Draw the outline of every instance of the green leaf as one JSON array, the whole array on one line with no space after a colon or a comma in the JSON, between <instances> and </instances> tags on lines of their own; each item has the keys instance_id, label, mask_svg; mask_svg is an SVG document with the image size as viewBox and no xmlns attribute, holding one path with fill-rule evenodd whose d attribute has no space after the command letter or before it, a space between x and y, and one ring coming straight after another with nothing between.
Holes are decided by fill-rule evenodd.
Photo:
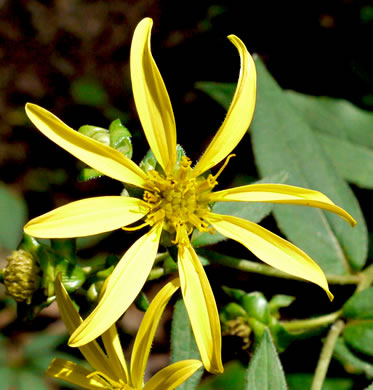
<instances>
[{"instance_id":1,"label":"green leaf","mask_svg":"<svg viewBox=\"0 0 373 390\"><path fill-rule=\"evenodd\" d=\"M368 386L365 390L373 390L373 382L372 384Z\"/></svg>"},{"instance_id":2,"label":"green leaf","mask_svg":"<svg viewBox=\"0 0 373 390\"><path fill-rule=\"evenodd\" d=\"M373 114L362 110L347 101L325 97L316 97L304 95L293 91L287 91L289 99L298 111L313 129L328 156L331 160L341 175L347 180L361 187L373 189L373 134L372 130Z\"/></svg>"},{"instance_id":3,"label":"green leaf","mask_svg":"<svg viewBox=\"0 0 373 390\"><path fill-rule=\"evenodd\" d=\"M26 222L27 214L26 206L24 200L7 188L7 186L0 182L0 212L1 216L0 221L0 246L10 250L16 249L23 235L23 226Z\"/></svg>"},{"instance_id":4,"label":"green leaf","mask_svg":"<svg viewBox=\"0 0 373 390\"><path fill-rule=\"evenodd\" d=\"M19 390L31 390L29 389L38 390L48 390L48 388L44 382L42 373L40 372L34 372L26 370L17 370L16 378L17 380L17 384L16 389Z\"/></svg>"},{"instance_id":5,"label":"green leaf","mask_svg":"<svg viewBox=\"0 0 373 390\"><path fill-rule=\"evenodd\" d=\"M286 390L287 388L284 373L269 331L270 330L266 329L261 339L249 364L247 372L247 381L245 389L248 390Z\"/></svg>"},{"instance_id":6,"label":"green leaf","mask_svg":"<svg viewBox=\"0 0 373 390\"><path fill-rule=\"evenodd\" d=\"M5 366L1 366L3 367L0 367L0 379L1 377L0 386L0 390L7 390L11 389L14 384L17 373L9 367Z\"/></svg>"},{"instance_id":7,"label":"green leaf","mask_svg":"<svg viewBox=\"0 0 373 390\"><path fill-rule=\"evenodd\" d=\"M360 322L355 322L346 325L343 332L344 341L354 349L369 356L373 356L373 321L362 321Z\"/></svg>"},{"instance_id":8,"label":"green leaf","mask_svg":"<svg viewBox=\"0 0 373 390\"><path fill-rule=\"evenodd\" d=\"M273 208L273 204L269 203L239 202L217 202L213 207L213 212L220 214L223 214L237 216L251 221L257 223L269 215ZM215 244L228 238L216 232L213 234L206 232L200 232L196 229L193 234L192 243L194 247L201 247ZM287 175L284 173L278 173L258 181L255 183L282 183L286 181Z\"/></svg>"},{"instance_id":9,"label":"green leaf","mask_svg":"<svg viewBox=\"0 0 373 390\"><path fill-rule=\"evenodd\" d=\"M343 219L332 213L309 207L277 205L274 208L274 214L280 228L289 239L304 250L319 263L325 272L335 274L343 274L349 271L349 266L355 269L359 269L365 264L367 252L367 232L365 222L357 201L353 193L327 158L310 127L289 101L287 94L278 86L261 62L257 60L258 78L258 94L257 105L254 120L251 128L254 152L259 170L262 175L269 175L281 169L289 173L288 183L321 191L331 198L336 204L342 207L352 214L359 224L355 228L351 228Z\"/></svg>"},{"instance_id":10,"label":"green leaf","mask_svg":"<svg viewBox=\"0 0 373 390\"><path fill-rule=\"evenodd\" d=\"M353 229L343 220L332 213L322 211L316 208L290 205L274 205L274 214L279 227L288 238L317 261L327 274L347 274L351 267L358 270L365 264L367 253L367 232L365 222L356 199L347 185L329 161L311 128L289 100L288 96L271 77L259 59L256 63L258 72L258 92L257 105L252 126L252 139L257 165L262 176L274 174L280 170L289 173L288 184L319 190L327 195L338 205L350 212L359 224ZM227 108L236 86L213 83L200 83L196 86L204 90Z\"/></svg>"},{"instance_id":11,"label":"green leaf","mask_svg":"<svg viewBox=\"0 0 373 390\"><path fill-rule=\"evenodd\" d=\"M183 300L176 301L173 318L171 333L171 361L172 363L183 360L190 359L201 359L190 324L189 319ZM198 384L203 373L203 367L195 373L185 382L176 389L180 390L194 390Z\"/></svg>"},{"instance_id":12,"label":"green leaf","mask_svg":"<svg viewBox=\"0 0 373 390\"><path fill-rule=\"evenodd\" d=\"M343 310L343 314L346 318L353 319L373 319L373 287L370 287L353 296L344 304Z\"/></svg>"},{"instance_id":13,"label":"green leaf","mask_svg":"<svg viewBox=\"0 0 373 390\"><path fill-rule=\"evenodd\" d=\"M201 384L197 389L200 390L226 390L230 389L235 390L243 390L245 385L245 367L241 363L237 361L233 361L225 365L223 374L211 376L204 380Z\"/></svg>"},{"instance_id":14,"label":"green leaf","mask_svg":"<svg viewBox=\"0 0 373 390\"><path fill-rule=\"evenodd\" d=\"M78 104L88 105L93 106L105 105L108 101L108 97L106 91L98 81L93 79L84 78L80 78L73 81L71 85L71 94L74 101Z\"/></svg>"},{"instance_id":15,"label":"green leaf","mask_svg":"<svg viewBox=\"0 0 373 390\"><path fill-rule=\"evenodd\" d=\"M371 379L373 376L373 365L357 356L350 350L341 336L337 341L333 352L333 356L343 365L346 371L352 374L364 374Z\"/></svg>"},{"instance_id":16,"label":"green leaf","mask_svg":"<svg viewBox=\"0 0 373 390\"><path fill-rule=\"evenodd\" d=\"M306 374L300 373L302 374L292 374L286 375L287 382L289 386L289 390L309 390L311 387L313 379L313 374ZM351 390L354 383L352 379L346 378L326 378L321 390Z\"/></svg>"}]
</instances>

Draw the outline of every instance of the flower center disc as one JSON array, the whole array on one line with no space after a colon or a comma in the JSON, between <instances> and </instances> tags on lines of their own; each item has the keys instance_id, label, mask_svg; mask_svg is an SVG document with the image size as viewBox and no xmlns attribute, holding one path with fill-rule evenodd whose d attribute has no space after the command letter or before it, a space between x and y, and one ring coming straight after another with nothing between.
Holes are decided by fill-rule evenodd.
<instances>
[{"instance_id":1,"label":"flower center disc","mask_svg":"<svg viewBox=\"0 0 373 390\"><path fill-rule=\"evenodd\" d=\"M217 183L214 177L210 174L208 178L200 177L196 178L192 176L191 161L184 155L180 161L180 165L175 173L171 176L166 178L160 175L157 171L153 170L148 172L148 184L153 190L144 192L144 201L150 205L151 210L147 216L146 222L151 226L163 219L164 221L164 229L175 236L173 243L182 244L185 238L185 234L190 235L195 227L200 231L210 231L208 223L203 220L204 216L209 210L208 195L212 189Z\"/></svg>"}]
</instances>

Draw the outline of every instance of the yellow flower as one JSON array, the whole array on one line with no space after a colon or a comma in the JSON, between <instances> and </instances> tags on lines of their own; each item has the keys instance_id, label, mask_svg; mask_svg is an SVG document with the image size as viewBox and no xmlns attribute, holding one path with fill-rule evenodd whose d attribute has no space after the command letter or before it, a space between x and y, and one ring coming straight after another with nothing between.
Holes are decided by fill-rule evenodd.
<instances>
[{"instance_id":1,"label":"yellow flower","mask_svg":"<svg viewBox=\"0 0 373 390\"><path fill-rule=\"evenodd\" d=\"M147 382L143 384L144 373L152 342L162 314L170 298L180 286L180 279L174 279L163 287L153 300L144 316L136 336L131 358L130 367L128 368L123 354L115 324L102 334L102 340L106 352L105 354L97 342L93 341L81 347L80 350L93 369L93 372L75 363L59 358L54 359L46 372L48 376L58 378L87 389L160 390L170 390L174 389L185 381L197 370L202 366L201 361L192 359L176 362L164 368L157 373ZM81 324L82 320L75 308L62 283L59 275L56 281L56 298L62 318L70 334Z\"/></svg>"},{"instance_id":2,"label":"yellow flower","mask_svg":"<svg viewBox=\"0 0 373 390\"><path fill-rule=\"evenodd\" d=\"M117 320L133 301L143 286L152 267L158 248L162 229L173 236L173 241L178 247L178 265L182 292L198 347L206 369L211 372L222 372L220 323L214 297L203 267L190 243L189 236L195 228L201 231L217 231L242 244L263 261L281 270L320 285L332 299L325 276L319 266L305 253L290 243L252 222L236 217L212 213L209 203L222 201L287 203L317 207L337 213L354 225L354 219L324 195L316 191L279 184L254 184L216 192L210 192L217 183L217 178L226 164L214 175L202 175L227 157L245 134L253 116L256 94L256 74L254 62L240 39L233 35L228 37L238 50L241 61L241 69L236 91L224 122L197 164L192 169L190 160L184 156L178 163L176 156L176 132L173 112L165 86L151 53L150 46L151 19L141 20L135 31L132 43L130 64L134 99L146 137L163 173L152 170L146 173L133 162L114 149L86 137L73 130L49 112L32 104L25 106L28 116L38 129L53 141L90 166L108 176L144 189L143 200L129 197L117 196L98 197L76 201L34 219L26 225L25 230L29 235L48 238L78 237L96 234L124 227L143 218L150 230L134 243L118 263L109 280L106 291L96 308L71 336L70 345L79 346L86 344L104 332Z\"/></svg>"}]
</instances>

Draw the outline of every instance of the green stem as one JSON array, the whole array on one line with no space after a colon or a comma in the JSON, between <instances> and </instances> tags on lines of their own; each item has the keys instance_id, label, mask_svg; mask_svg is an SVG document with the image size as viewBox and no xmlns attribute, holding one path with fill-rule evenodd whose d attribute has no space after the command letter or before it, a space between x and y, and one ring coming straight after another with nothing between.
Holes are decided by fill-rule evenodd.
<instances>
[{"instance_id":1,"label":"green stem","mask_svg":"<svg viewBox=\"0 0 373 390\"><path fill-rule=\"evenodd\" d=\"M340 334L343 330L344 326L344 322L342 320L338 320L330 329L321 352L319 360L316 369L311 388L311 390L321 390L326 376L335 345Z\"/></svg>"},{"instance_id":2,"label":"green stem","mask_svg":"<svg viewBox=\"0 0 373 390\"><path fill-rule=\"evenodd\" d=\"M354 293L357 293L371 286L373 282L373 264L372 264L364 270L361 274L361 279L357 286L356 292Z\"/></svg>"},{"instance_id":3,"label":"green stem","mask_svg":"<svg viewBox=\"0 0 373 390\"><path fill-rule=\"evenodd\" d=\"M339 311L322 316L314 318L301 320L283 321L280 322L284 327L288 332L293 331L293 332L311 329L320 327L328 325L335 322L342 314L342 310L337 310Z\"/></svg>"},{"instance_id":4,"label":"green stem","mask_svg":"<svg viewBox=\"0 0 373 390\"><path fill-rule=\"evenodd\" d=\"M258 263L243 259L238 259L233 257L225 256L215 253L211 251L201 250L201 249L197 251L202 255L216 263L245 272L251 272L273 277L297 280L303 281L304 280L294 276L286 273L264 264ZM326 274L327 279L330 284L338 284L343 285L352 284L356 284L360 283L362 279L361 275L356 274L354 275L330 275Z\"/></svg>"}]
</instances>

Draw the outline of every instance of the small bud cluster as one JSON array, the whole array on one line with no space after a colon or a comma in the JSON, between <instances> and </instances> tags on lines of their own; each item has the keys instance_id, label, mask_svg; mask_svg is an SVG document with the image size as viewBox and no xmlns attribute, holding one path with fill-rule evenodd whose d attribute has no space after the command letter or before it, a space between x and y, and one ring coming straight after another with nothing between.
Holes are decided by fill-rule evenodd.
<instances>
[{"instance_id":1,"label":"small bud cluster","mask_svg":"<svg viewBox=\"0 0 373 390\"><path fill-rule=\"evenodd\" d=\"M6 287L7 294L13 298L18 302L26 301L28 304L31 303L32 294L38 289L40 281L38 264L32 255L21 249L14 252L7 258L8 264L4 271L4 283Z\"/></svg>"}]
</instances>

